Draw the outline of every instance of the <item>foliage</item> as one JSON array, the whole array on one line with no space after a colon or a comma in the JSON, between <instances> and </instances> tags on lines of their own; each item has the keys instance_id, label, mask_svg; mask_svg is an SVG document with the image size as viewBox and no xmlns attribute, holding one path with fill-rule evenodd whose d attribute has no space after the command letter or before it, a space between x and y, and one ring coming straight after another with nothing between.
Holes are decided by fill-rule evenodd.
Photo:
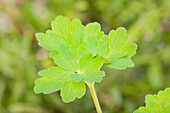
<instances>
[{"instance_id":1,"label":"foliage","mask_svg":"<svg viewBox=\"0 0 170 113\"><path fill-rule=\"evenodd\" d=\"M5 113L25 113L23 112L32 113L55 113L94 113L94 109L89 92L87 92L83 99L77 100L69 104L64 104L61 100L58 92L47 95L35 95L33 91L33 83L38 71L55 65L52 60L48 58L48 52L38 46L35 37L35 33L39 31L43 32L50 28L50 22L58 15L62 15L67 16L71 19L76 18L80 18L83 24L85 25L90 22L96 21L100 23L103 31L107 34L110 29L115 29L121 26L126 28L130 37L129 43L133 42L138 44L137 54L131 59L135 62L135 67L121 71L109 69L108 66L103 66L102 69L107 74L101 84L96 84L95 87L98 93L99 100L105 113L131 113L140 106L144 104L144 95L151 93L155 93L170 86L170 75L169 77L170 69L170 45L170 24L169 20L170 8L170 0L133 0L129 1L125 0L60 0L35 0L0 0L0 50L0 56L4 56L0 58L0 112Z\"/></svg>"},{"instance_id":2,"label":"foliage","mask_svg":"<svg viewBox=\"0 0 170 113\"><path fill-rule=\"evenodd\" d=\"M146 107L141 107L133 113L169 113L170 109L170 88L168 88L163 91L159 91L157 95L146 95L145 99Z\"/></svg>"},{"instance_id":3,"label":"foliage","mask_svg":"<svg viewBox=\"0 0 170 113\"><path fill-rule=\"evenodd\" d=\"M54 59L54 62L60 67L52 67L46 70L39 71L39 75L43 77L36 80L34 90L37 93L41 93L48 94L57 91L61 90L61 95L64 102L68 102L73 101L76 97L80 98L84 95L86 90L85 86L85 82L100 82L105 75L104 71L99 71L103 64L112 68L117 69L124 69L128 67L133 67L134 65L132 61L131 62L131 58L135 53L137 48L136 44L130 44L126 45L129 38L127 34L126 29L121 27L115 30L111 30L108 36L104 34L101 30L100 24L96 22L87 24L86 26L82 26L80 19L73 19L71 22L67 17L59 16L51 23L52 30L47 30L46 34L42 33L37 33L36 35L38 42L39 40L39 45L50 51L50 57Z\"/></svg>"}]
</instances>

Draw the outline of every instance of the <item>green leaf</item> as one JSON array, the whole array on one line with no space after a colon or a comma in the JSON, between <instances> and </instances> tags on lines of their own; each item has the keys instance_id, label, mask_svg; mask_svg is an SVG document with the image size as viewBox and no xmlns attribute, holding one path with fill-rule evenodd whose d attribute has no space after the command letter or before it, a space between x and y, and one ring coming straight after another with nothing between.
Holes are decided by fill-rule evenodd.
<instances>
[{"instance_id":1,"label":"green leaf","mask_svg":"<svg viewBox=\"0 0 170 113\"><path fill-rule=\"evenodd\" d=\"M34 88L35 93L42 93L47 94L60 90L67 82L69 78L69 76L72 72L65 70L59 67L52 67L50 68L49 68L45 70L40 71L38 74L43 77L46 77L44 78L40 78L35 81L35 85L36 84Z\"/></svg>"},{"instance_id":2,"label":"green leaf","mask_svg":"<svg viewBox=\"0 0 170 113\"><path fill-rule=\"evenodd\" d=\"M101 37L98 43L98 53L103 56L105 57L108 51L109 47L109 39L107 35L105 35Z\"/></svg>"},{"instance_id":3,"label":"green leaf","mask_svg":"<svg viewBox=\"0 0 170 113\"><path fill-rule=\"evenodd\" d=\"M129 36L128 36L125 28L121 27L120 27L115 30L117 31L114 30L110 31L109 35L110 43L110 50L113 51L111 52L116 51L120 49L125 45L128 40Z\"/></svg>"},{"instance_id":4,"label":"green leaf","mask_svg":"<svg viewBox=\"0 0 170 113\"><path fill-rule=\"evenodd\" d=\"M86 72L82 74L72 74L71 73L70 78L76 81L77 82L81 81L82 80L89 82L100 82L103 78L105 75L104 71L97 71L93 70L93 71Z\"/></svg>"},{"instance_id":5,"label":"green leaf","mask_svg":"<svg viewBox=\"0 0 170 113\"><path fill-rule=\"evenodd\" d=\"M121 69L119 70L126 69L128 67L133 67L134 65L134 63L129 59L120 59L116 60L110 61L110 63L105 63L106 66L116 69Z\"/></svg>"},{"instance_id":6,"label":"green leaf","mask_svg":"<svg viewBox=\"0 0 170 113\"><path fill-rule=\"evenodd\" d=\"M97 38L101 36L102 35L104 34L101 32L101 28L99 23L95 22L94 23L90 23L86 25L85 29L86 33L86 37L92 37Z\"/></svg>"},{"instance_id":7,"label":"green leaf","mask_svg":"<svg viewBox=\"0 0 170 113\"><path fill-rule=\"evenodd\" d=\"M79 62L79 68L80 72L84 72L87 68L93 57L94 56L90 53L91 54L87 54L83 56L82 56Z\"/></svg>"},{"instance_id":8,"label":"green leaf","mask_svg":"<svg viewBox=\"0 0 170 113\"><path fill-rule=\"evenodd\" d=\"M84 96L86 90L85 83L83 81L77 82L71 79L70 79L68 83L67 81L67 83L61 90L61 92L62 100L67 103L75 100L76 96L78 98L82 98L82 96Z\"/></svg>"},{"instance_id":9,"label":"green leaf","mask_svg":"<svg viewBox=\"0 0 170 113\"><path fill-rule=\"evenodd\" d=\"M127 55L124 53L114 53L108 58L109 60L110 61L111 61L119 59Z\"/></svg>"},{"instance_id":10,"label":"green leaf","mask_svg":"<svg viewBox=\"0 0 170 113\"><path fill-rule=\"evenodd\" d=\"M86 41L84 43L89 52L93 54L95 56L98 52L98 39L95 37L88 37Z\"/></svg>"},{"instance_id":11,"label":"green leaf","mask_svg":"<svg viewBox=\"0 0 170 113\"><path fill-rule=\"evenodd\" d=\"M137 46L136 44L129 44L123 47L123 48L116 52L125 53L129 59L131 57L136 53Z\"/></svg>"},{"instance_id":12,"label":"green leaf","mask_svg":"<svg viewBox=\"0 0 170 113\"><path fill-rule=\"evenodd\" d=\"M80 98L84 95L86 90L84 81L89 82L100 82L106 74L102 71L97 71L102 67L104 62L108 66L117 69L124 69L127 67L131 67L135 65L133 63L130 59L135 53L137 46L133 44L126 45L128 38L127 32L126 32L125 28L119 28L110 32L109 36L105 35L101 30L100 24L96 22L88 24L84 27L79 19L73 19L71 22L67 17L59 16L51 23L52 30L46 30L46 34L42 33L37 33L36 36L38 41L41 46L50 51L49 56L54 59L54 62L60 67L53 67L46 69L48 70L43 70L38 73L42 78L37 79L35 82L34 92L38 93L42 93L46 94L60 90L61 90L61 95L64 102L68 102L72 101L76 98Z\"/></svg>"},{"instance_id":13,"label":"green leaf","mask_svg":"<svg viewBox=\"0 0 170 113\"><path fill-rule=\"evenodd\" d=\"M73 63L70 59L66 59L68 58L61 56L63 55L57 54L56 55L55 54L53 58L54 60L54 61L56 64L64 69L71 71L76 71L76 68L74 62Z\"/></svg>"},{"instance_id":14,"label":"green leaf","mask_svg":"<svg viewBox=\"0 0 170 113\"><path fill-rule=\"evenodd\" d=\"M82 46L84 38L85 38L85 30L83 25L81 25L77 27L74 34L74 42L75 46L79 48L80 47Z\"/></svg>"},{"instance_id":15,"label":"green leaf","mask_svg":"<svg viewBox=\"0 0 170 113\"><path fill-rule=\"evenodd\" d=\"M52 20L51 26L53 31L61 38L65 39L69 44L73 44L74 42L74 35L76 28L80 25L82 25L81 21L78 19L77 18L72 20L70 23L70 21L67 17L59 16L58 17L57 16L53 22Z\"/></svg>"},{"instance_id":16,"label":"green leaf","mask_svg":"<svg viewBox=\"0 0 170 113\"><path fill-rule=\"evenodd\" d=\"M58 17L57 16L53 22L52 20L51 26L53 31L59 36L64 39L69 43L71 40L72 39L70 35L69 36L70 32L70 21L67 17L59 16Z\"/></svg>"},{"instance_id":17,"label":"green leaf","mask_svg":"<svg viewBox=\"0 0 170 113\"><path fill-rule=\"evenodd\" d=\"M135 113L149 113L146 107L140 107L139 109L134 112Z\"/></svg>"},{"instance_id":18,"label":"green leaf","mask_svg":"<svg viewBox=\"0 0 170 113\"><path fill-rule=\"evenodd\" d=\"M39 71L38 74L39 75L43 77L52 78L57 78L66 76L71 74L73 72L65 70L60 67L51 67L45 70Z\"/></svg>"},{"instance_id":19,"label":"green leaf","mask_svg":"<svg viewBox=\"0 0 170 113\"><path fill-rule=\"evenodd\" d=\"M66 84L68 79L68 75L63 75L61 76L57 76L54 78L40 78L35 81L34 92L38 94L39 93L49 94L50 93L55 92L59 90Z\"/></svg>"},{"instance_id":20,"label":"green leaf","mask_svg":"<svg viewBox=\"0 0 170 113\"><path fill-rule=\"evenodd\" d=\"M93 70L95 71L90 71L83 74L84 78L83 76L84 79L82 80L89 82L101 82L101 81L105 75L104 71L97 71Z\"/></svg>"},{"instance_id":21,"label":"green leaf","mask_svg":"<svg viewBox=\"0 0 170 113\"><path fill-rule=\"evenodd\" d=\"M54 60L56 64L63 68L64 69L71 71L77 71L76 64L77 63L75 63L77 59L76 60L78 52L73 46L66 45L68 44L62 44L64 45L60 45L59 50L59 54L55 54L53 57Z\"/></svg>"},{"instance_id":22,"label":"green leaf","mask_svg":"<svg viewBox=\"0 0 170 113\"><path fill-rule=\"evenodd\" d=\"M87 66L86 70L84 71L88 72L86 71L96 70L100 69L103 65L103 63L104 59L102 57L98 56L96 56L96 58L95 56Z\"/></svg>"},{"instance_id":23,"label":"green leaf","mask_svg":"<svg viewBox=\"0 0 170 113\"><path fill-rule=\"evenodd\" d=\"M170 109L170 88L167 88L163 91L159 91L157 95L146 95L145 99L146 107L141 107L133 113L169 113Z\"/></svg>"},{"instance_id":24,"label":"green leaf","mask_svg":"<svg viewBox=\"0 0 170 113\"><path fill-rule=\"evenodd\" d=\"M52 51L49 53L49 57L52 58L56 55L60 54L59 53L58 51Z\"/></svg>"},{"instance_id":25,"label":"green leaf","mask_svg":"<svg viewBox=\"0 0 170 113\"><path fill-rule=\"evenodd\" d=\"M59 37L60 36L56 36L58 35L54 33L55 32L49 31L48 35L43 33L36 33L36 37L39 42L38 44L46 49L50 51L54 51L59 49L59 45L62 44L67 43L64 39Z\"/></svg>"},{"instance_id":26,"label":"green leaf","mask_svg":"<svg viewBox=\"0 0 170 113\"><path fill-rule=\"evenodd\" d=\"M53 42L51 38L47 35L43 33L36 33L36 37L39 42L38 44L44 48L50 51L53 51L58 50L58 46L59 45L55 44L55 42Z\"/></svg>"},{"instance_id":27,"label":"green leaf","mask_svg":"<svg viewBox=\"0 0 170 113\"><path fill-rule=\"evenodd\" d=\"M77 82L79 82L83 80L83 78L82 74L77 74L75 73L70 75L70 79L72 79Z\"/></svg>"},{"instance_id":28,"label":"green leaf","mask_svg":"<svg viewBox=\"0 0 170 113\"><path fill-rule=\"evenodd\" d=\"M76 33L75 32L76 28L81 25L82 25L81 21L77 18L76 18L72 20L71 23L71 33ZM75 34L71 34L73 35Z\"/></svg>"},{"instance_id":29,"label":"green leaf","mask_svg":"<svg viewBox=\"0 0 170 113\"><path fill-rule=\"evenodd\" d=\"M105 42L106 40L104 36L102 39L101 37L103 36L104 34L101 30L100 24L96 22L92 23L90 23L86 25L85 29L86 39L84 43L88 51L94 55L95 56L98 52L99 54L99 46L98 48L99 44L99 40L101 38L101 40L100 41L102 42L100 42L102 45L100 47L104 45L105 47L106 42ZM102 51L103 52L104 52L103 48ZM104 43L104 44L102 43L103 41Z\"/></svg>"},{"instance_id":30,"label":"green leaf","mask_svg":"<svg viewBox=\"0 0 170 113\"><path fill-rule=\"evenodd\" d=\"M79 64L79 68L80 72L83 72L81 73L89 71L94 70L100 69L103 65L104 58L103 60L103 58L99 56L93 57L93 55L92 54L88 54L84 56L80 59Z\"/></svg>"},{"instance_id":31,"label":"green leaf","mask_svg":"<svg viewBox=\"0 0 170 113\"><path fill-rule=\"evenodd\" d=\"M59 47L59 45L66 43L67 45L67 41L57 35L55 32L52 31L48 33L48 35L53 42L54 42L56 46ZM47 43L47 42L46 41L46 43ZM58 49L59 48L57 48L57 49Z\"/></svg>"}]
</instances>

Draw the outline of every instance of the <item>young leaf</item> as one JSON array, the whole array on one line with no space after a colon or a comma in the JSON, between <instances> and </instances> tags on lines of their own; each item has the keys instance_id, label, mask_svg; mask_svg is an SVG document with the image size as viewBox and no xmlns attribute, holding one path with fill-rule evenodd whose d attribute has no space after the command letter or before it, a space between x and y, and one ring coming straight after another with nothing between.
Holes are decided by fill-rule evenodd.
<instances>
[{"instance_id":1,"label":"young leaf","mask_svg":"<svg viewBox=\"0 0 170 113\"><path fill-rule=\"evenodd\" d=\"M88 82L101 82L101 81L105 75L104 71L90 71L83 74L83 76L84 80Z\"/></svg>"},{"instance_id":2,"label":"young leaf","mask_svg":"<svg viewBox=\"0 0 170 113\"><path fill-rule=\"evenodd\" d=\"M114 30L110 31L109 35L110 41L110 48L112 52L114 51L118 51L117 50L122 48L126 43L128 40L129 36L128 36L125 28L121 27L120 27L115 30L117 31Z\"/></svg>"},{"instance_id":3,"label":"young leaf","mask_svg":"<svg viewBox=\"0 0 170 113\"><path fill-rule=\"evenodd\" d=\"M84 74L77 74L75 73L70 75L70 79L72 79L77 82L79 82L83 80L84 79L82 75Z\"/></svg>"},{"instance_id":4,"label":"young leaf","mask_svg":"<svg viewBox=\"0 0 170 113\"><path fill-rule=\"evenodd\" d=\"M97 38L102 35L101 30L100 24L96 22L92 23L90 23L86 25L85 29L86 33L86 37L92 37Z\"/></svg>"},{"instance_id":5,"label":"young leaf","mask_svg":"<svg viewBox=\"0 0 170 113\"><path fill-rule=\"evenodd\" d=\"M85 29L86 33L85 31L86 37L86 39L84 43L88 51L94 55L95 56L98 52L98 48L99 38L103 36L104 34L101 30L100 24L96 22L92 23L90 23L86 25Z\"/></svg>"},{"instance_id":6,"label":"young leaf","mask_svg":"<svg viewBox=\"0 0 170 113\"><path fill-rule=\"evenodd\" d=\"M53 42L51 38L50 40L50 37L47 37L49 36L43 33L36 33L36 37L39 42L38 44L44 48L50 51L53 51L58 50L58 45Z\"/></svg>"},{"instance_id":7,"label":"young leaf","mask_svg":"<svg viewBox=\"0 0 170 113\"><path fill-rule=\"evenodd\" d=\"M73 73L74 72L68 71L67 71L59 67L52 67L45 70L43 70L39 72L39 75L46 78L40 78L35 81L35 85L36 84L34 88L35 93L42 93L47 94L61 90L61 95L64 102L68 102L73 101L76 97L81 98L85 93L85 85L83 81L79 82L76 82L69 78L69 75ZM69 92L66 92L67 91Z\"/></svg>"},{"instance_id":8,"label":"young leaf","mask_svg":"<svg viewBox=\"0 0 170 113\"><path fill-rule=\"evenodd\" d=\"M50 38L55 44L57 47L60 47L58 46L65 43L66 45L67 43L67 41L57 35L55 32L52 31L47 34ZM46 41L46 43L47 43L47 42ZM58 49L58 48L57 48L57 49Z\"/></svg>"},{"instance_id":9,"label":"young leaf","mask_svg":"<svg viewBox=\"0 0 170 113\"><path fill-rule=\"evenodd\" d=\"M119 60L114 60L109 63L105 63L106 66L116 69L123 70L121 69L126 69L128 67L133 67L134 65L134 63L129 59L117 59Z\"/></svg>"},{"instance_id":10,"label":"young leaf","mask_svg":"<svg viewBox=\"0 0 170 113\"><path fill-rule=\"evenodd\" d=\"M78 26L75 30L74 37L74 41L75 47L79 47L78 48L82 46L84 38L85 38L85 30L83 25Z\"/></svg>"},{"instance_id":11,"label":"young leaf","mask_svg":"<svg viewBox=\"0 0 170 113\"><path fill-rule=\"evenodd\" d=\"M127 55L124 53L114 53L108 58L110 62L111 61L112 61L120 59L125 56Z\"/></svg>"},{"instance_id":12,"label":"young leaf","mask_svg":"<svg viewBox=\"0 0 170 113\"><path fill-rule=\"evenodd\" d=\"M105 35L101 37L98 42L98 53L104 57L105 57L109 49L109 39L107 35Z\"/></svg>"},{"instance_id":13,"label":"young leaf","mask_svg":"<svg viewBox=\"0 0 170 113\"><path fill-rule=\"evenodd\" d=\"M49 68L38 72L38 76L39 75L43 77L52 78L57 78L66 76L72 74L72 72L70 71L65 70L59 67L51 67Z\"/></svg>"},{"instance_id":14,"label":"young leaf","mask_svg":"<svg viewBox=\"0 0 170 113\"><path fill-rule=\"evenodd\" d=\"M49 56L54 59L54 62L60 67L52 67L46 70L39 71L39 75L43 77L36 80L34 90L37 93L42 93L46 94L60 90L61 90L61 95L64 102L68 102L73 101L76 97L80 98L84 95L86 90L85 86L85 82L100 82L106 74L102 71L98 71L103 65L104 62L108 66L117 69L124 69L127 67L131 67L134 65L131 58L135 53L137 46L133 44L126 45L128 38L127 32L126 32L125 28L119 28L110 32L109 36L105 35L101 30L100 24L96 22L88 24L84 27L79 19L73 19L71 22L67 17L59 16L51 23L52 30L47 30L46 34L42 33L37 33L36 36L38 41L41 46L50 51Z\"/></svg>"},{"instance_id":15,"label":"young leaf","mask_svg":"<svg viewBox=\"0 0 170 113\"><path fill-rule=\"evenodd\" d=\"M80 72L84 72L87 68L93 57L94 56L90 53L91 54L87 54L83 56L82 56L79 62L79 68Z\"/></svg>"},{"instance_id":16,"label":"young leaf","mask_svg":"<svg viewBox=\"0 0 170 113\"><path fill-rule=\"evenodd\" d=\"M70 34L70 21L67 17L59 16L58 17L57 16L53 22L52 20L51 26L53 31L57 34L59 35L57 36L59 36L67 41L68 43L72 40L69 34Z\"/></svg>"},{"instance_id":17,"label":"young leaf","mask_svg":"<svg viewBox=\"0 0 170 113\"><path fill-rule=\"evenodd\" d=\"M169 113L170 109L170 102L169 104L170 100L170 88L166 88L164 91L159 91L157 95L146 95L145 99L146 107L141 107L133 113Z\"/></svg>"},{"instance_id":18,"label":"young leaf","mask_svg":"<svg viewBox=\"0 0 170 113\"><path fill-rule=\"evenodd\" d=\"M91 61L87 66L87 67L85 71L88 72L89 71L96 70L100 69L103 65L103 63L104 59L102 57L98 56L97 56L95 57L91 60Z\"/></svg>"},{"instance_id":19,"label":"young leaf","mask_svg":"<svg viewBox=\"0 0 170 113\"><path fill-rule=\"evenodd\" d=\"M66 59L68 58L61 56L63 55L57 54L56 53L53 57L54 61L56 64L64 69L71 71L76 71L77 70L75 65L73 61L69 59Z\"/></svg>"},{"instance_id":20,"label":"young leaf","mask_svg":"<svg viewBox=\"0 0 170 113\"><path fill-rule=\"evenodd\" d=\"M35 82L34 92L38 94L38 93L42 93L47 94L58 91L66 84L68 79L68 75L66 76L62 76L55 78L38 78Z\"/></svg>"},{"instance_id":21,"label":"young leaf","mask_svg":"<svg viewBox=\"0 0 170 113\"><path fill-rule=\"evenodd\" d=\"M103 78L105 75L104 71L94 71L96 70L92 71L86 72L82 74L72 74L71 73L70 78L77 82L81 81L82 80L89 82L100 82Z\"/></svg>"},{"instance_id":22,"label":"young leaf","mask_svg":"<svg viewBox=\"0 0 170 113\"><path fill-rule=\"evenodd\" d=\"M103 60L103 58L99 56L93 57L94 56L90 53L91 54L88 54L82 57L79 62L80 63L79 66L80 72L87 72L88 71L100 69L103 65L104 58Z\"/></svg>"},{"instance_id":23,"label":"young leaf","mask_svg":"<svg viewBox=\"0 0 170 113\"><path fill-rule=\"evenodd\" d=\"M67 71L59 67L52 67L50 68L49 68L45 70L40 71L38 74L43 77L46 77L44 78L40 78L35 81L35 85L36 84L34 88L35 93L42 93L46 94L60 90L65 84L68 81L69 75L73 72Z\"/></svg>"},{"instance_id":24,"label":"young leaf","mask_svg":"<svg viewBox=\"0 0 170 113\"><path fill-rule=\"evenodd\" d=\"M69 44L73 44L74 42L74 35L76 28L80 25L82 25L81 21L79 19L75 19L70 22L70 21L67 17L59 16L53 21L52 21L51 25L52 29L57 35L66 40Z\"/></svg>"},{"instance_id":25,"label":"young leaf","mask_svg":"<svg viewBox=\"0 0 170 113\"><path fill-rule=\"evenodd\" d=\"M129 44L123 47L123 48L116 52L125 53L129 59L131 57L136 53L137 46L136 44Z\"/></svg>"},{"instance_id":26,"label":"young leaf","mask_svg":"<svg viewBox=\"0 0 170 113\"><path fill-rule=\"evenodd\" d=\"M83 81L77 82L71 79L70 79L68 83L67 81L67 83L61 90L61 92L62 100L67 103L75 100L76 96L78 98L82 98L82 97L85 93L86 89L85 84Z\"/></svg>"},{"instance_id":27,"label":"young leaf","mask_svg":"<svg viewBox=\"0 0 170 113\"><path fill-rule=\"evenodd\" d=\"M71 46L67 44L62 44L61 46L60 44L59 50L59 54L55 54L53 57L54 60L56 64L63 68L64 69L71 71L77 71L76 64L76 60L78 59L76 59L78 54L78 50L72 46Z\"/></svg>"},{"instance_id":28,"label":"young leaf","mask_svg":"<svg viewBox=\"0 0 170 113\"><path fill-rule=\"evenodd\" d=\"M87 37L86 41L84 43L89 52L93 54L94 57L98 52L98 39L95 37Z\"/></svg>"},{"instance_id":29,"label":"young leaf","mask_svg":"<svg viewBox=\"0 0 170 113\"><path fill-rule=\"evenodd\" d=\"M77 18L76 18L72 20L71 23L71 33L74 33L75 31L78 27L78 26L82 25L81 21ZM72 34L73 36L75 35L73 34Z\"/></svg>"}]
</instances>

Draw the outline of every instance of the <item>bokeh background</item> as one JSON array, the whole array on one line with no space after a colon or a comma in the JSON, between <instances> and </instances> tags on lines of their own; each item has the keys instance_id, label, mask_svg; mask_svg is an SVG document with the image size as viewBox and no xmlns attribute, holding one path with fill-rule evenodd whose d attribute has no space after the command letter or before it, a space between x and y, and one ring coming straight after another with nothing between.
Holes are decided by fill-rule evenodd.
<instances>
[{"instance_id":1,"label":"bokeh background","mask_svg":"<svg viewBox=\"0 0 170 113\"><path fill-rule=\"evenodd\" d=\"M58 92L47 95L42 95L44 94L37 95L33 92L34 80L38 77L37 72L45 68L55 65L51 59L49 59L47 51L37 45L37 41L35 38L35 32L44 32L48 29L50 29L50 23L56 16L61 15L67 16L71 19L76 18L80 18L84 24L96 21L100 23L104 32L107 33L112 29L116 29L117 27L122 26L126 28L130 37L130 42L134 42L138 44L137 54L132 58L135 63L135 67L120 71L104 67L101 69L105 70L107 75L101 83L95 85L100 102L104 113L131 113L140 106L144 105L144 98L147 93L153 94L170 86L170 0L0 0L0 113L96 113L88 88L86 94L82 99L76 99L73 103L66 104L62 102Z\"/></svg>"}]
</instances>

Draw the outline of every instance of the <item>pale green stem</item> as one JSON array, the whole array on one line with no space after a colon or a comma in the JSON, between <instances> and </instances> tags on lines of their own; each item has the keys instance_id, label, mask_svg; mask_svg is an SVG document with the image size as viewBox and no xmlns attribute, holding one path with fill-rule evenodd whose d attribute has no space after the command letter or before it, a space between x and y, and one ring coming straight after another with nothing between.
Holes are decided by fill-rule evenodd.
<instances>
[{"instance_id":1,"label":"pale green stem","mask_svg":"<svg viewBox=\"0 0 170 113\"><path fill-rule=\"evenodd\" d=\"M98 113L102 113L102 111L97 97L94 86L94 82L86 82L86 84L87 84L89 88L94 102L97 112Z\"/></svg>"}]
</instances>

